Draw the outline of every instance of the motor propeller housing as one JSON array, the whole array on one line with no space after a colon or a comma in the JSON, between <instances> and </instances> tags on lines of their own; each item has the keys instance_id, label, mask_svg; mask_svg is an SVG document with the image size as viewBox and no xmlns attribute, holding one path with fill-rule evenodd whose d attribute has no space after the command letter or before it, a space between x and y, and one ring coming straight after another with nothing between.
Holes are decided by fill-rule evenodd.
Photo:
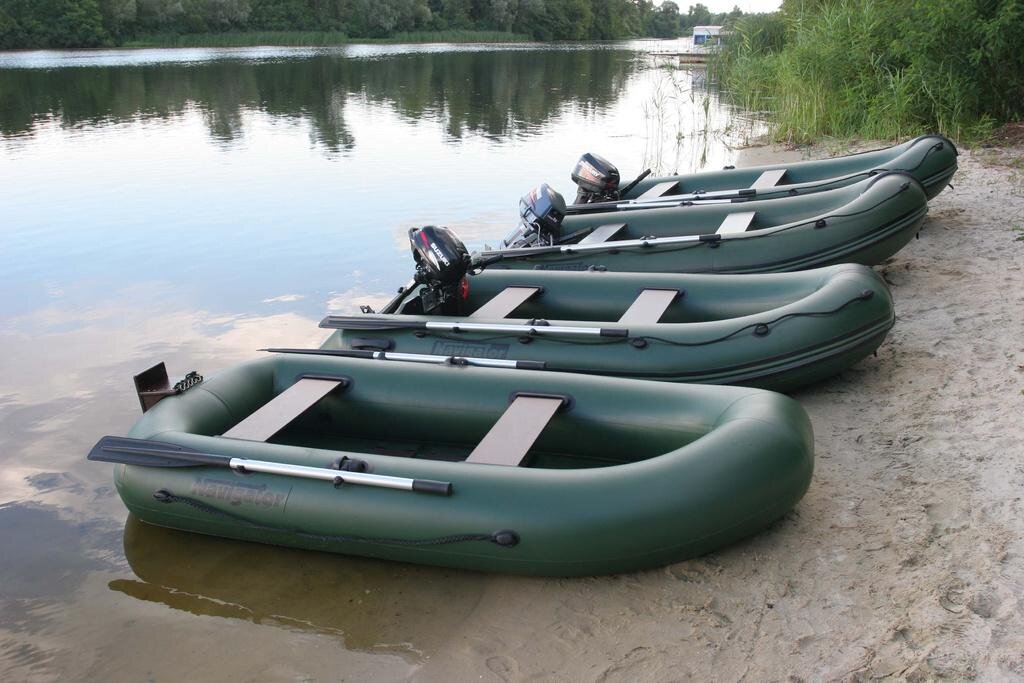
<instances>
[{"instance_id":1,"label":"motor propeller housing","mask_svg":"<svg viewBox=\"0 0 1024 683\"><path fill-rule=\"evenodd\" d=\"M566 206L563 196L545 183L532 190L520 199L519 212L522 223L503 240L504 248L523 248L531 246L549 245L554 243L560 231L562 221L566 213Z\"/></svg>"},{"instance_id":2,"label":"motor propeller housing","mask_svg":"<svg viewBox=\"0 0 1024 683\"><path fill-rule=\"evenodd\" d=\"M410 245L415 263L414 281L424 286L419 294L424 313L438 312L443 314L454 313L457 308L459 294L466 286L466 275L470 268L471 258L465 244L447 227L426 226L409 230Z\"/></svg>"},{"instance_id":3,"label":"motor propeller housing","mask_svg":"<svg viewBox=\"0 0 1024 683\"><path fill-rule=\"evenodd\" d=\"M585 153L580 158L571 174L572 181L579 187L575 203L580 204L601 201L613 201L619 199L620 174L617 168L601 156L591 153Z\"/></svg>"}]
</instances>

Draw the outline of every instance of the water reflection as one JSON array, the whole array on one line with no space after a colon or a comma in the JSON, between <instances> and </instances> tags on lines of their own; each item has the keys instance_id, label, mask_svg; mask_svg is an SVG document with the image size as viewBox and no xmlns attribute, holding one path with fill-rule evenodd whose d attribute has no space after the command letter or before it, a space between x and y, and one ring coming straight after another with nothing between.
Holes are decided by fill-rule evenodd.
<instances>
[{"instance_id":1,"label":"water reflection","mask_svg":"<svg viewBox=\"0 0 1024 683\"><path fill-rule=\"evenodd\" d=\"M300 551L201 536L150 526L130 516L124 531L124 554L138 580L117 579L110 583L110 588L140 600L155 602L192 614L244 620L256 623L332 635L340 638L348 649L421 653L436 650L475 607L488 580L481 574Z\"/></svg>"},{"instance_id":2,"label":"water reflection","mask_svg":"<svg viewBox=\"0 0 1024 683\"><path fill-rule=\"evenodd\" d=\"M119 524L106 519L87 518L79 519L70 511L36 502L25 502L0 505L0 580L0 678L7 680L22 680L28 675L50 675L54 655L53 634L59 631L66 616L66 606L92 573L116 568L122 561L116 549ZM44 491L63 487L78 496L84 493L81 481L64 473L45 473L30 477L29 484Z\"/></svg>"},{"instance_id":3,"label":"water reflection","mask_svg":"<svg viewBox=\"0 0 1024 683\"><path fill-rule=\"evenodd\" d=\"M194 109L200 111L209 133L216 141L231 142L244 136L244 112L261 111L282 122L301 120L311 126L314 142L329 152L342 153L352 150L360 142L345 119L350 101L380 104L413 121L438 120L453 139L476 133L501 144L534 132L560 111L577 107L584 113L605 108L621 91L628 76L638 68L633 53L609 50L541 50L521 51L405 53L385 59L352 59L332 54L315 54L307 58L253 61L232 59L195 63L147 63L112 66L48 69L0 69L0 134L7 136L31 135L41 122L57 119L63 127L106 126L143 119L173 120Z\"/></svg>"}]
</instances>

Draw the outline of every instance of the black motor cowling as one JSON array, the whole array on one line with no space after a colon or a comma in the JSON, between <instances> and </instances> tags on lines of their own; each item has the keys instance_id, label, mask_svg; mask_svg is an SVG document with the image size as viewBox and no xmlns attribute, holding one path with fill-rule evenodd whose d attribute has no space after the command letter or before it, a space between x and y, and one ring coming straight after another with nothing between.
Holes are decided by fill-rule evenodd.
<instances>
[{"instance_id":1,"label":"black motor cowling","mask_svg":"<svg viewBox=\"0 0 1024 683\"><path fill-rule=\"evenodd\" d=\"M619 200L619 193L620 175L618 169L612 164L601 156L591 153L585 153L580 158L571 174L572 180L579 188L575 204L581 204L594 202Z\"/></svg>"},{"instance_id":2,"label":"black motor cowling","mask_svg":"<svg viewBox=\"0 0 1024 683\"><path fill-rule=\"evenodd\" d=\"M519 206L519 211L522 224L505 238L503 244L507 248L521 248L554 244L566 213L566 205L563 197L545 182L522 197Z\"/></svg>"},{"instance_id":3,"label":"black motor cowling","mask_svg":"<svg viewBox=\"0 0 1024 683\"><path fill-rule=\"evenodd\" d=\"M455 314L458 300L458 292L470 267L470 255L463 242L447 227L425 226L420 228L409 229L409 238L415 264L415 281L424 285L420 295L424 313L437 312Z\"/></svg>"}]
</instances>

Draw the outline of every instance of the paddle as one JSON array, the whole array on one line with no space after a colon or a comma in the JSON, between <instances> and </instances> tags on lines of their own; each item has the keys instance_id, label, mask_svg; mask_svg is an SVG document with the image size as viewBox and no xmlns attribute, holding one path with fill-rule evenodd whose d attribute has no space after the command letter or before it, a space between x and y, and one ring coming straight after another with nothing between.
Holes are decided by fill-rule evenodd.
<instances>
[{"instance_id":1,"label":"paddle","mask_svg":"<svg viewBox=\"0 0 1024 683\"><path fill-rule=\"evenodd\" d=\"M167 468L204 466L221 467L240 472L254 472L327 481L336 484L349 484L379 487L449 496L452 492L452 484L447 482L382 475L245 459L203 452L190 448L170 443L124 437L104 436L93 448L87 456L89 460L148 467L163 467ZM362 457L358 454L340 454Z\"/></svg>"},{"instance_id":2,"label":"paddle","mask_svg":"<svg viewBox=\"0 0 1024 683\"><path fill-rule=\"evenodd\" d=\"M629 330L622 328L605 328L566 326L553 326L544 322L520 324L514 323L440 322L350 316L333 316L329 315L320 322L319 327L327 329L369 330L418 330L456 332L489 332L543 336L552 335L619 337L629 337ZM402 354L388 353L389 358L401 359Z\"/></svg>"},{"instance_id":3,"label":"paddle","mask_svg":"<svg viewBox=\"0 0 1024 683\"><path fill-rule=\"evenodd\" d=\"M566 215L570 215L665 208L693 204L717 204L768 198L776 196L789 196L802 195L851 184L858 177L872 177L878 170L857 172L824 180L813 184L807 183L796 186L775 186L767 188L741 188L725 190L704 191L675 195L670 195L644 202L633 199L624 199L617 202L602 202L590 204L573 204L567 206Z\"/></svg>"},{"instance_id":4,"label":"paddle","mask_svg":"<svg viewBox=\"0 0 1024 683\"><path fill-rule=\"evenodd\" d=\"M332 349L271 348L258 349L263 352L286 354L318 355L372 359L379 360L409 362L462 367L466 366L534 370L546 370L546 361L514 360L439 355L360 350Z\"/></svg>"}]
</instances>

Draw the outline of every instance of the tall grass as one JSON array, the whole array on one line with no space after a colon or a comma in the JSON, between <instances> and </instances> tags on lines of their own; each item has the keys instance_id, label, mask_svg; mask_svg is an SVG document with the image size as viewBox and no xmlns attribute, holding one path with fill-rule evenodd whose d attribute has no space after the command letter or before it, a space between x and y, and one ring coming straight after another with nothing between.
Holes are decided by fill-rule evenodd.
<instances>
[{"instance_id":1,"label":"tall grass","mask_svg":"<svg viewBox=\"0 0 1024 683\"><path fill-rule=\"evenodd\" d=\"M1015 0L837 0L796 0L784 3L784 11L770 15L750 15L737 20L731 40L711 67L728 99L744 107L768 115L772 138L800 142L824 137L896 139L935 129L968 143L986 137L997 120L1007 120L1024 115L1024 8Z\"/></svg>"},{"instance_id":2,"label":"tall grass","mask_svg":"<svg viewBox=\"0 0 1024 683\"><path fill-rule=\"evenodd\" d=\"M256 46L310 46L317 47L357 43L451 42L456 43L485 42L492 43L530 41L527 35L495 31L452 30L448 31L428 31L397 33L385 39L355 39L342 32L328 31L265 31L185 34L163 33L143 35L125 42L123 46L133 48L156 47L233 47Z\"/></svg>"}]
</instances>

